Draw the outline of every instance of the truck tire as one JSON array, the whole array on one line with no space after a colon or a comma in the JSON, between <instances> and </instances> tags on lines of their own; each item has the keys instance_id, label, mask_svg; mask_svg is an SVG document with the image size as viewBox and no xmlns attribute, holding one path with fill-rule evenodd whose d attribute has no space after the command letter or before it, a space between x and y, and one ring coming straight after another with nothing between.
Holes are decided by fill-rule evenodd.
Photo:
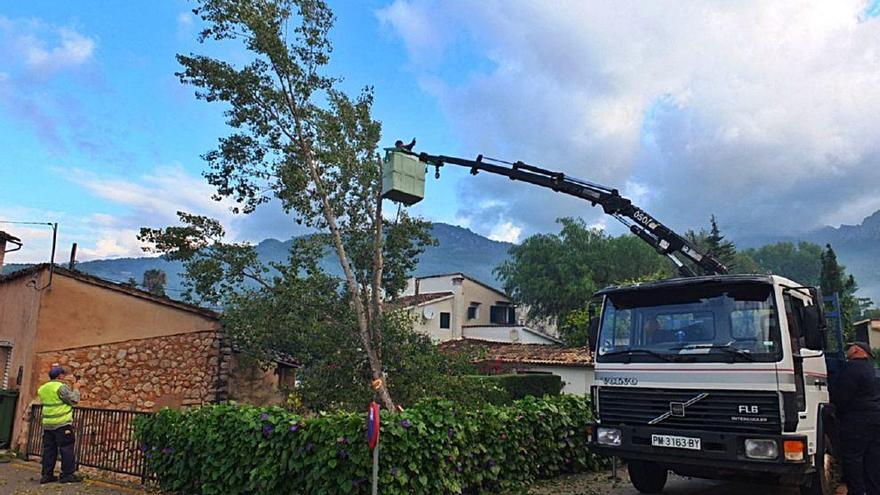
<instances>
[{"instance_id":1,"label":"truck tire","mask_svg":"<svg viewBox=\"0 0 880 495\"><path fill-rule=\"evenodd\" d=\"M668 477L668 469L656 462L637 460L627 461L629 477L633 485L640 493L651 494L657 494L662 493Z\"/></svg>"},{"instance_id":2,"label":"truck tire","mask_svg":"<svg viewBox=\"0 0 880 495\"><path fill-rule=\"evenodd\" d=\"M825 440L822 444L822 451L817 451L814 459L816 468L816 472L811 475L808 484L800 486L801 495L832 495L835 490L835 463L831 451L831 447L830 438L826 435Z\"/></svg>"}]
</instances>

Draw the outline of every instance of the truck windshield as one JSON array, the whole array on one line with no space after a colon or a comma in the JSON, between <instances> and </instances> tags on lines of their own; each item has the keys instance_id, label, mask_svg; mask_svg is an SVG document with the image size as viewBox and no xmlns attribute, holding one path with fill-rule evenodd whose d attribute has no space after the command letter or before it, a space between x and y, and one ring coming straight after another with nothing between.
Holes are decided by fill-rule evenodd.
<instances>
[{"instance_id":1,"label":"truck windshield","mask_svg":"<svg viewBox=\"0 0 880 495\"><path fill-rule=\"evenodd\" d=\"M772 284L752 283L705 284L612 292L606 296L599 336L598 362L650 362L673 361L725 362L746 361L776 361L781 357L780 330L774 302Z\"/></svg>"}]
</instances>

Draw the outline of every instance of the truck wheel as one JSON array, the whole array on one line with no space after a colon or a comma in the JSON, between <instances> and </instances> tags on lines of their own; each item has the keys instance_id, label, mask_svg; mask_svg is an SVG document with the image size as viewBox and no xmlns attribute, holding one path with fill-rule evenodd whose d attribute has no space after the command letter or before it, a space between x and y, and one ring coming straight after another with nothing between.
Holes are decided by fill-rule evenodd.
<instances>
[{"instance_id":1,"label":"truck wheel","mask_svg":"<svg viewBox=\"0 0 880 495\"><path fill-rule=\"evenodd\" d=\"M628 471L630 479L633 485L639 492L649 494L655 494L662 493L668 477L668 468L655 462L638 460L632 460L628 462Z\"/></svg>"},{"instance_id":2,"label":"truck wheel","mask_svg":"<svg viewBox=\"0 0 880 495\"><path fill-rule=\"evenodd\" d=\"M826 435L822 451L815 454L815 460L816 472L811 475L808 485L801 485L800 490L802 495L833 495L835 486L835 463L831 451L830 438Z\"/></svg>"}]
</instances>

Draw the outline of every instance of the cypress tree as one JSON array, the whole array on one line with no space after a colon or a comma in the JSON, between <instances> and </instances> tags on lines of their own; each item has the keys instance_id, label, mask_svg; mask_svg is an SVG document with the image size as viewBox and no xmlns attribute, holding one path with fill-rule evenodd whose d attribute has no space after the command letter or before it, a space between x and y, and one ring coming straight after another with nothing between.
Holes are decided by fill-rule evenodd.
<instances>
[{"instance_id":1,"label":"cypress tree","mask_svg":"<svg viewBox=\"0 0 880 495\"><path fill-rule=\"evenodd\" d=\"M732 241L726 240L724 235L722 235L718 226L715 215L711 215L710 220L711 229L706 239L706 248L709 253L719 260L732 271L735 269L736 255L737 254L735 245Z\"/></svg>"}]
</instances>

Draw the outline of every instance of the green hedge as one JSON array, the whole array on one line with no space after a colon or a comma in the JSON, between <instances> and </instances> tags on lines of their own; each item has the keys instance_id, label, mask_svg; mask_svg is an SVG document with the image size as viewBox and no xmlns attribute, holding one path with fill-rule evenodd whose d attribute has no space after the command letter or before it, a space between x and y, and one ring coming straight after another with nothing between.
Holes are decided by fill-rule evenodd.
<instances>
[{"instance_id":1,"label":"green hedge","mask_svg":"<svg viewBox=\"0 0 880 495\"><path fill-rule=\"evenodd\" d=\"M492 380L497 380L498 385L509 393L512 400L516 400L524 398L528 396L541 397L545 395L559 395L563 387L563 383L560 376L551 374L507 374L487 377Z\"/></svg>"},{"instance_id":2,"label":"green hedge","mask_svg":"<svg viewBox=\"0 0 880 495\"><path fill-rule=\"evenodd\" d=\"M458 403L475 404L488 404L503 405L529 396L542 397L546 395L559 395L563 387L562 379L558 375L548 374L506 374L502 375L471 375L461 376L459 380L450 384L450 387L443 396Z\"/></svg>"},{"instance_id":3,"label":"green hedge","mask_svg":"<svg viewBox=\"0 0 880 495\"><path fill-rule=\"evenodd\" d=\"M162 490L188 494L310 494L369 493L371 460L364 433L365 415L346 413L324 414L307 420L278 408L257 408L249 406L220 405L182 410L165 410L137 422L137 433L147 457L148 471L157 479ZM380 464L380 493L387 494L484 493L519 487L533 480L597 467L597 460L587 452L585 429L591 416L586 398L566 395L542 399L528 398L506 406L488 405L479 409L464 409L451 402L428 401L398 414L383 413Z\"/></svg>"}]
</instances>

